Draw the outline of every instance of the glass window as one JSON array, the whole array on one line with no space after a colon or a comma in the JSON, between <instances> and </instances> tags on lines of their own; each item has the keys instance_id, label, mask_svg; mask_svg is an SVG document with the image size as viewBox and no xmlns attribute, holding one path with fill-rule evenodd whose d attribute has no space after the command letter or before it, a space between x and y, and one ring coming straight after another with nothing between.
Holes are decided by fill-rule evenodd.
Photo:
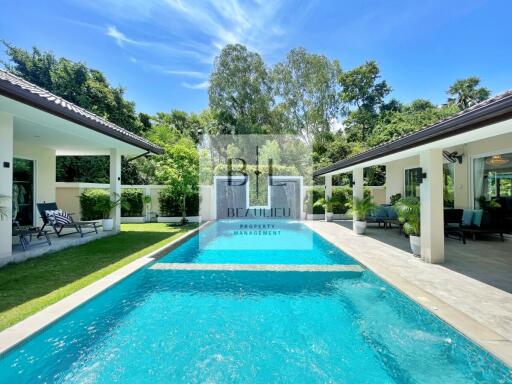
<instances>
[{"instance_id":1,"label":"glass window","mask_svg":"<svg viewBox=\"0 0 512 384\"><path fill-rule=\"evenodd\" d=\"M415 168L413 169L406 169L405 172L405 189L404 193L405 197L418 197L419 199L420 193L420 186L419 182L417 178L417 169Z\"/></svg>"},{"instance_id":2,"label":"glass window","mask_svg":"<svg viewBox=\"0 0 512 384\"><path fill-rule=\"evenodd\" d=\"M13 217L22 225L33 225L34 213L33 209L34 207L34 161L30 160L14 158L13 163Z\"/></svg>"},{"instance_id":3,"label":"glass window","mask_svg":"<svg viewBox=\"0 0 512 384\"><path fill-rule=\"evenodd\" d=\"M454 163L444 163L443 166L443 199L445 208L454 208Z\"/></svg>"},{"instance_id":4,"label":"glass window","mask_svg":"<svg viewBox=\"0 0 512 384\"><path fill-rule=\"evenodd\" d=\"M478 158L473 160L473 191L476 208L485 207L488 202L499 198L512 196L512 153L506 153L491 156Z\"/></svg>"}]
</instances>

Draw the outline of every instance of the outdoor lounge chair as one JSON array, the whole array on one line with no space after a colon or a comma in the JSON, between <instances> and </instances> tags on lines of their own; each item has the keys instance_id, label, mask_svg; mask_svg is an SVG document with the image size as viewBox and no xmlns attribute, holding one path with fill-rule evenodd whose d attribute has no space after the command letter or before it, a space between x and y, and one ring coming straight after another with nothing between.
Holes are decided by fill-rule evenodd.
<instances>
[{"instance_id":1,"label":"outdoor lounge chair","mask_svg":"<svg viewBox=\"0 0 512 384\"><path fill-rule=\"evenodd\" d=\"M48 236L48 232L46 230L42 230L37 227L21 227L18 221L14 220L13 222L12 235L18 237L23 250L26 251L30 245L33 235L44 236L48 246L51 246L51 242Z\"/></svg>"},{"instance_id":2,"label":"outdoor lounge chair","mask_svg":"<svg viewBox=\"0 0 512 384\"><path fill-rule=\"evenodd\" d=\"M463 244L466 244L465 234L461 227L463 215L463 209L453 209L449 208L444 210L444 231L445 237L451 238L453 237L463 242Z\"/></svg>"},{"instance_id":3,"label":"outdoor lounge chair","mask_svg":"<svg viewBox=\"0 0 512 384\"><path fill-rule=\"evenodd\" d=\"M53 211L58 210L57 204L55 202L49 203L44 202L37 204L37 207L41 218L44 224L41 228L39 234L38 232L38 237L40 237L45 226L51 226L58 237L60 237L76 233L80 233L81 237L85 234L95 232L96 234L98 233L95 221L74 221L71 216L68 215L71 222L63 224L54 222L55 223L50 223L45 211ZM75 229L76 232L72 232L63 234L62 231L66 228L70 228ZM92 228L90 231L84 232L82 228L86 228Z\"/></svg>"}]
</instances>

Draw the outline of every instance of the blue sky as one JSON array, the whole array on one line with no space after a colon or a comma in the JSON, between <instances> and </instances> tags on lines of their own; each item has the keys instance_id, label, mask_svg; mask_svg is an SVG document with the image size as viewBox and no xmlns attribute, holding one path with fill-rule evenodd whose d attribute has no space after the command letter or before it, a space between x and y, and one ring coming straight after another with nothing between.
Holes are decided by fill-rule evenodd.
<instances>
[{"instance_id":1,"label":"blue sky","mask_svg":"<svg viewBox=\"0 0 512 384\"><path fill-rule=\"evenodd\" d=\"M495 93L512 87L512 36L509 30L512 3L505 1L409 1L405 0L351 1L217 0L204 1L156 0L37 1L18 0L3 2L0 38L23 48L36 46L43 50L52 50L56 55L82 61L104 72L113 85L121 85L127 89L127 97L136 102L138 110L150 113L175 109L198 111L208 106L207 81L214 57L225 44L239 42L260 53L268 65L281 61L292 47L304 46L307 50L338 59L344 69L349 69L369 59L375 59L381 67L383 77L393 88L392 96L406 102L421 97L440 103L446 99L445 91L455 79L476 75ZM7 59L2 51L0 59Z\"/></svg>"}]
</instances>

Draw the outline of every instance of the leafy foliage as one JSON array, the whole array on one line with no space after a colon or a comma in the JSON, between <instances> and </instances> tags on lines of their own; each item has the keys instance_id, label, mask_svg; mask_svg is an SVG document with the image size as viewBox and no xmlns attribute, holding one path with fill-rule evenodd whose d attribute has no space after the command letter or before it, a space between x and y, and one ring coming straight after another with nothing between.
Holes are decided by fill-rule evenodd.
<instances>
[{"instance_id":1,"label":"leafy foliage","mask_svg":"<svg viewBox=\"0 0 512 384\"><path fill-rule=\"evenodd\" d=\"M392 90L384 80L380 81L380 69L375 61L369 61L364 64L349 71L342 73L339 77L339 81L342 87L340 95L342 100L350 105L357 107L350 112L345 122L349 137L364 142L371 135L379 116L379 109L384 103L384 99Z\"/></svg>"},{"instance_id":2,"label":"leafy foliage","mask_svg":"<svg viewBox=\"0 0 512 384\"><path fill-rule=\"evenodd\" d=\"M376 206L373 201L371 196L365 196L362 198L355 198L353 203L352 212L354 216L354 219L360 221L364 221L368 213Z\"/></svg>"},{"instance_id":3,"label":"leafy foliage","mask_svg":"<svg viewBox=\"0 0 512 384\"><path fill-rule=\"evenodd\" d=\"M176 196L171 188L164 188L159 194L159 201L160 209L162 216L169 217L175 217L182 216L182 199L178 196ZM186 213L186 216L195 216L199 215L199 205L200 201L199 197L199 193L194 193L189 195L186 201L186 205L185 209Z\"/></svg>"},{"instance_id":4,"label":"leafy foliage","mask_svg":"<svg viewBox=\"0 0 512 384\"><path fill-rule=\"evenodd\" d=\"M271 118L270 112L272 104L271 86L268 73L262 58L257 53L248 51L245 46L238 44L231 44L224 47L214 62L214 69L210 76L210 86L208 91L210 107L219 122L222 134L266 133L269 129Z\"/></svg>"},{"instance_id":5,"label":"leafy foliage","mask_svg":"<svg viewBox=\"0 0 512 384\"><path fill-rule=\"evenodd\" d=\"M399 221L403 223L404 225L403 229L406 234L416 236L420 236L421 231L420 228L420 202L418 198L414 197L403 197L395 204L395 208L397 212Z\"/></svg>"},{"instance_id":6,"label":"leafy foliage","mask_svg":"<svg viewBox=\"0 0 512 384\"><path fill-rule=\"evenodd\" d=\"M123 189L121 196L122 205L121 206L121 215L124 217L138 217L142 216L143 212L143 191L139 189L129 188L131 189Z\"/></svg>"},{"instance_id":7,"label":"leafy foliage","mask_svg":"<svg viewBox=\"0 0 512 384\"><path fill-rule=\"evenodd\" d=\"M455 81L455 83L448 89L447 93L451 96L448 101L456 104L459 108L461 110L465 109L477 103L486 99L490 96L490 90L484 87L480 87L480 78L473 76L464 79Z\"/></svg>"},{"instance_id":8,"label":"leafy foliage","mask_svg":"<svg viewBox=\"0 0 512 384\"><path fill-rule=\"evenodd\" d=\"M110 195L109 191L102 189L85 189L80 195L80 202L81 216L82 220L97 220L103 218L103 212L101 208L102 207L107 204L110 199Z\"/></svg>"},{"instance_id":9,"label":"leafy foliage","mask_svg":"<svg viewBox=\"0 0 512 384\"><path fill-rule=\"evenodd\" d=\"M286 61L276 64L272 71L274 94L281 101L278 106L278 110L283 113L285 120L285 132L295 133L299 135L308 143L312 143L315 135L322 132L330 132L330 121L337 118L342 105L338 102L337 87L337 76L341 70L338 62L330 60L322 55L308 53L304 48L297 48L290 51L287 56Z\"/></svg>"}]
</instances>

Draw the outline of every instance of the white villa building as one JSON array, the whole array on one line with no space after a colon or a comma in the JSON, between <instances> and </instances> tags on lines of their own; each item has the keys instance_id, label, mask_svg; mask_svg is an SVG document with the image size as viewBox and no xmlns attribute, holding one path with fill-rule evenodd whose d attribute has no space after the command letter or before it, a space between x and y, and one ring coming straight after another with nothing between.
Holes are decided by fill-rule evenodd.
<instances>
[{"instance_id":1,"label":"white villa building","mask_svg":"<svg viewBox=\"0 0 512 384\"><path fill-rule=\"evenodd\" d=\"M365 167L383 164L386 168L386 179L385 186L386 202L390 203L390 197L398 193L404 196L416 196L420 198L421 212L421 256L424 261L431 263L443 263L445 258L443 189L446 183L446 174L450 174L453 181L453 196L454 208L479 209L482 198L487 201L500 199L503 220L500 224L506 233L512 229L512 91L508 91L477 104L452 117L340 161L315 172L315 176L325 176L326 195L330 197L332 188L332 175L351 172L353 176L353 196L360 198L363 194L363 171Z\"/></svg>"},{"instance_id":2,"label":"white villa building","mask_svg":"<svg viewBox=\"0 0 512 384\"><path fill-rule=\"evenodd\" d=\"M0 266L12 260L12 226L11 201L14 185L23 195L23 202L18 217L27 225L42 225L36 207L37 203L56 201L56 155L110 155L110 191L121 194L121 155L133 157L151 153L162 153L162 149L148 141L104 119L5 71L0 70L0 195L8 196L0 205L8 207L8 215L0 221ZM115 230L119 230L120 220L120 207L118 206L113 214Z\"/></svg>"}]
</instances>

